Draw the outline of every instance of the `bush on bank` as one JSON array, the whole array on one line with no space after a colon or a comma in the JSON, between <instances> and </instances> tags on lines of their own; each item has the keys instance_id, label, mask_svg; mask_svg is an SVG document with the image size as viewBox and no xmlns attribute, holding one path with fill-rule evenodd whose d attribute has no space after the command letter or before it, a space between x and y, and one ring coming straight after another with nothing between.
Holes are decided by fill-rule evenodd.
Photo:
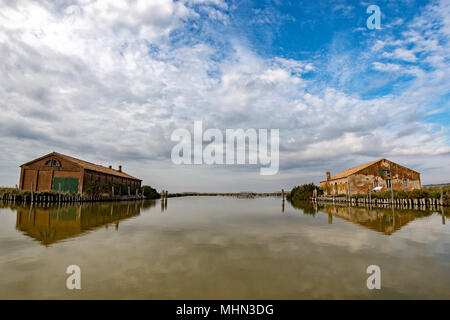
<instances>
[{"instance_id":1,"label":"bush on bank","mask_svg":"<svg viewBox=\"0 0 450 320\"><path fill-rule=\"evenodd\" d=\"M287 199L291 201L296 201L307 200L311 198L312 198L314 190L317 190L317 194L320 195L323 193L321 189L313 183L308 183L310 184L306 184L299 186L297 186L292 189L290 193L287 194Z\"/></svg>"},{"instance_id":2,"label":"bush on bank","mask_svg":"<svg viewBox=\"0 0 450 320\"><path fill-rule=\"evenodd\" d=\"M160 194L155 189L150 186L144 185L146 186L142 186L142 190L144 195L146 199L156 199L160 198Z\"/></svg>"}]
</instances>

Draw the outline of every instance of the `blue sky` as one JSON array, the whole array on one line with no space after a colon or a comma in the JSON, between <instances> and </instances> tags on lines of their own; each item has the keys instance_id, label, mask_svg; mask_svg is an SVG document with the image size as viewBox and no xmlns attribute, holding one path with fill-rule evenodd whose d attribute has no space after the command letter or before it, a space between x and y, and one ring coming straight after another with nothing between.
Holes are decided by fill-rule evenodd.
<instances>
[{"instance_id":1,"label":"blue sky","mask_svg":"<svg viewBox=\"0 0 450 320\"><path fill-rule=\"evenodd\" d=\"M56 151L105 165L123 165L127 172L143 178L145 183L172 191L249 190L270 191L312 181L319 182L327 169L333 173L358 164L385 157L421 172L423 183L450 183L449 98L449 63L450 1L268 1L179 0L129 1L61 0L57 1L5 1L0 4L0 137L0 185L14 185L18 180L18 165L45 153ZM194 120L203 120L208 128L280 128L280 173L271 177L261 177L254 167L173 166L170 159L171 133L178 128L192 129ZM379 5L381 12L381 29L369 30L366 25L368 5Z\"/></svg>"}]
</instances>

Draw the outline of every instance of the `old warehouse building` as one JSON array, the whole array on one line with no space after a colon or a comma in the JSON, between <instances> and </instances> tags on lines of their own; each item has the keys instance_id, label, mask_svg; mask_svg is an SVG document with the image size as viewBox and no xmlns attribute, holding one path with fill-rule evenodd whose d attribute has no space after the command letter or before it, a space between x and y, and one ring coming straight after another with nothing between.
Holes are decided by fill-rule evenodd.
<instances>
[{"instance_id":1,"label":"old warehouse building","mask_svg":"<svg viewBox=\"0 0 450 320\"><path fill-rule=\"evenodd\" d=\"M362 194L367 193L369 189L372 190L383 191L390 190L392 185L393 190L412 190L421 188L420 173L385 159L381 159L348 169L331 176L330 172L326 172L326 180L320 182L320 186L325 195L345 195Z\"/></svg>"},{"instance_id":2,"label":"old warehouse building","mask_svg":"<svg viewBox=\"0 0 450 320\"><path fill-rule=\"evenodd\" d=\"M97 181L100 183L114 185L112 184L120 185L120 189L114 193L127 194L129 189L132 195L141 187L141 180L123 172L121 166L116 170L111 167L106 167L88 162L58 153L54 152L38 158L19 166L21 167L19 187L21 191L29 191L32 189L37 192L48 191L59 191L82 194L84 188L92 182Z\"/></svg>"}]
</instances>

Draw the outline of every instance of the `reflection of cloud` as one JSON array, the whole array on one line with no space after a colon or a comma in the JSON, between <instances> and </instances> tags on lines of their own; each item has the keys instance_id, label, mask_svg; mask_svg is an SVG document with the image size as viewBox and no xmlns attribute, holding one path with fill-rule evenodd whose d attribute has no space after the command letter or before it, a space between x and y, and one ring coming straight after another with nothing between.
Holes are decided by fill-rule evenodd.
<instances>
[{"instance_id":1,"label":"reflection of cloud","mask_svg":"<svg viewBox=\"0 0 450 320\"><path fill-rule=\"evenodd\" d=\"M191 198L169 199L168 210L162 214L158 209L143 210L138 218L122 221L118 230L100 228L93 232L46 248L20 235L13 246L3 244L0 268L10 276L0 278L1 297L42 298L73 298L75 293L79 298L196 299L250 299L350 298L370 299L375 297L365 286L367 276L366 269L369 264L378 264L382 271L382 289L377 298L448 298L445 244L448 238L447 229L440 233L434 228L427 233L435 233L436 237L415 241L418 230L406 233L415 223L409 224L393 236L387 236L339 219L333 220L333 224L328 224L326 213L320 212L315 216L305 215L287 205L284 213L280 213L280 199L239 200L230 198ZM61 271L75 262L80 265L82 272L82 290L74 293L60 285L67 279ZM432 216L419 220L434 223L438 217ZM408 272L398 272L407 268ZM11 221L12 230L15 221Z\"/></svg>"}]
</instances>

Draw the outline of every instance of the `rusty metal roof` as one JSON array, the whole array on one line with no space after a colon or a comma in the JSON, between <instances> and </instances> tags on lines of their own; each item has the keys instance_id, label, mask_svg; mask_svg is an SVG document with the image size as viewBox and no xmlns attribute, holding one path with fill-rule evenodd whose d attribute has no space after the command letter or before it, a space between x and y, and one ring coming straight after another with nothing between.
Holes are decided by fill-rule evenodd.
<instances>
[{"instance_id":1,"label":"rusty metal roof","mask_svg":"<svg viewBox=\"0 0 450 320\"><path fill-rule=\"evenodd\" d=\"M110 168L95 164L82 160L56 152L51 153L46 155L26 163L21 166L30 164L34 162L52 155L61 157L85 169L106 174L117 176L119 177L142 181L142 180L132 176L126 173Z\"/></svg>"}]
</instances>

